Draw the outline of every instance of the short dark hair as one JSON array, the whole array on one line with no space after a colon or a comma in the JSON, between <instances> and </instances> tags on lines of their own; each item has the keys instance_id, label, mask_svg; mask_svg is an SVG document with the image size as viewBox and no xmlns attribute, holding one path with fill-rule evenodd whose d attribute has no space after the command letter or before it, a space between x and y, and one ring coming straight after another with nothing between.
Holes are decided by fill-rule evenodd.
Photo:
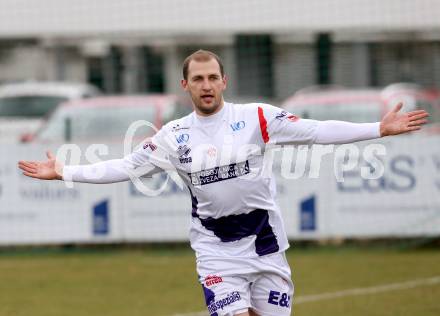
<instances>
[{"instance_id":1,"label":"short dark hair","mask_svg":"<svg viewBox=\"0 0 440 316\"><path fill-rule=\"evenodd\" d=\"M219 65L221 76L224 77L224 69L223 64L220 58L214 53L210 51L200 49L190 55L184 60L183 65L182 72L183 70L183 77L186 81L188 78L188 70L190 62L193 60L200 62L206 62L212 59L216 60Z\"/></svg>"}]
</instances>

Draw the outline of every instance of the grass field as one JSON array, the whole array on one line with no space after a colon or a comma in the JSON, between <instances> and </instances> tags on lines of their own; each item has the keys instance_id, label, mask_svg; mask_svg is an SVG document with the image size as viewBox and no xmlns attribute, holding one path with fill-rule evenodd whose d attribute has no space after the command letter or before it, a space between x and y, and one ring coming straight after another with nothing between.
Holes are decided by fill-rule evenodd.
<instances>
[{"instance_id":1,"label":"grass field","mask_svg":"<svg viewBox=\"0 0 440 316\"><path fill-rule=\"evenodd\" d=\"M120 248L112 249L50 250L0 251L0 316L58 316L79 315L134 316L138 315L167 316L201 311L205 309L201 288L197 283L193 253L186 247L150 249L145 250ZM440 276L440 251L436 249L413 250L393 248L363 247L315 247L288 251L288 258L293 268L293 276L296 288L295 298L299 300L294 306L294 315L302 316L324 315L328 316L353 315L418 315L429 316L440 315L440 282L425 285L423 281L407 288L386 288L381 293L379 286ZM344 294L337 298L316 297L309 301L302 300L312 295L367 287L376 287L368 293L360 291L358 295Z\"/></svg>"}]
</instances>

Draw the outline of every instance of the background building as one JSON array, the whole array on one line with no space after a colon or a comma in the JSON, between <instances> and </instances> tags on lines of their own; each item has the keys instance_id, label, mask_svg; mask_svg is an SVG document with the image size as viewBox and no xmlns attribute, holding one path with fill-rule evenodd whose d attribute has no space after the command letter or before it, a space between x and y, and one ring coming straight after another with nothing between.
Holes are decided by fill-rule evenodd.
<instances>
[{"instance_id":1,"label":"background building","mask_svg":"<svg viewBox=\"0 0 440 316\"><path fill-rule=\"evenodd\" d=\"M214 4L191 0L183 2L174 0L151 1L129 0L124 2L103 0L92 1L78 0L73 4L66 0L51 1L23 0L1 0L0 5L0 83L32 79L91 82L109 93L160 92L179 93L180 67L182 60L188 53L200 48L211 49L223 57L231 85L228 92L230 96L255 96L281 100L301 88L317 84L334 84L352 87L383 86L394 82L409 81L432 87L440 84L440 2L433 0L388 0L293 1L283 0L274 2L249 0L236 1L228 0Z\"/></svg>"}]
</instances>

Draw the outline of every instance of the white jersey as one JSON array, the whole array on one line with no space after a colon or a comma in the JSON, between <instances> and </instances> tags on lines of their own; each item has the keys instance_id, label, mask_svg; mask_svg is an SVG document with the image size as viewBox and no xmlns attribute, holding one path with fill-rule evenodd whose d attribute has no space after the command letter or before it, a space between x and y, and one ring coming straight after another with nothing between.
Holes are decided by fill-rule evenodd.
<instances>
[{"instance_id":1,"label":"white jersey","mask_svg":"<svg viewBox=\"0 0 440 316\"><path fill-rule=\"evenodd\" d=\"M189 189L192 201L192 217L190 235L190 242L197 256L248 257L260 256L283 251L289 247L279 208L275 202L275 183L272 175L262 171L264 154L267 143L284 144L309 144L315 140L317 121L300 119L278 108L264 104L239 104L225 103L223 108L216 114L206 117L199 116L194 113L166 125L152 138L152 144L148 144L127 158L142 164L163 165L166 160L174 167Z\"/></svg>"},{"instance_id":2,"label":"white jersey","mask_svg":"<svg viewBox=\"0 0 440 316\"><path fill-rule=\"evenodd\" d=\"M301 119L279 108L264 104L239 104L225 103L223 108L216 114L204 118L194 113L165 125L153 138L150 142L126 157L83 166L65 166L63 170L63 179L91 183L108 183L128 180L133 176L147 176L163 170L176 170L190 191L192 202L192 212L190 238L191 245L199 259L204 256L231 258L245 258L261 256L283 251L289 247L279 208L275 202L275 183L270 170L264 170L264 153L268 144L313 144L345 143L380 137L379 123L369 123L359 124L337 121L318 121Z\"/></svg>"}]
</instances>

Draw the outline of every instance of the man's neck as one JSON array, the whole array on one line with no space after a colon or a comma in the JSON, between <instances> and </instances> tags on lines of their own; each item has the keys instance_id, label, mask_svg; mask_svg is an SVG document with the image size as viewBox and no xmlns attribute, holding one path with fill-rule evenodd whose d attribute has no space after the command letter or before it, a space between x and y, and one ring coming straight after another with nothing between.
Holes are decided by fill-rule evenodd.
<instances>
[{"instance_id":1,"label":"man's neck","mask_svg":"<svg viewBox=\"0 0 440 316\"><path fill-rule=\"evenodd\" d=\"M216 114L221 111L224 107L224 100L222 99L219 106L218 106L214 112L210 113L204 113L199 110L195 107L195 111L198 116L204 117L208 117Z\"/></svg>"}]
</instances>

